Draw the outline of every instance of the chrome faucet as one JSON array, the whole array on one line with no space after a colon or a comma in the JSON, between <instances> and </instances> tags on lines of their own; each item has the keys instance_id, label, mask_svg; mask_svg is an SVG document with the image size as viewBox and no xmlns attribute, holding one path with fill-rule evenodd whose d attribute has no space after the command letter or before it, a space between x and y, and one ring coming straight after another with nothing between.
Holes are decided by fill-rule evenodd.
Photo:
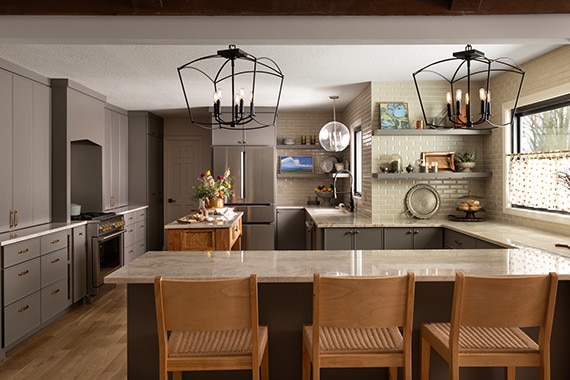
<instances>
[{"instance_id":1,"label":"chrome faucet","mask_svg":"<svg viewBox=\"0 0 570 380\"><path fill-rule=\"evenodd\" d=\"M334 174L333 181L333 197L338 200L337 195L338 194L344 194L349 193L349 210L350 212L354 212L354 206L353 185L353 180L354 182L353 176L351 172L343 169L338 171ZM350 188L349 192L338 192L337 189L336 183L338 174L340 174L341 173L347 173L350 179Z\"/></svg>"}]
</instances>

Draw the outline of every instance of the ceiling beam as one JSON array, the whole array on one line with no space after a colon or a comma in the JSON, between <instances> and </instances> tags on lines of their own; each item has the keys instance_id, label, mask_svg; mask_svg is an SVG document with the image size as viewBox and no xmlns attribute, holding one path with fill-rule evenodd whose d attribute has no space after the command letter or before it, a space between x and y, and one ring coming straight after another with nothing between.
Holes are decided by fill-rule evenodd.
<instances>
[{"instance_id":1,"label":"ceiling beam","mask_svg":"<svg viewBox=\"0 0 570 380\"><path fill-rule=\"evenodd\" d=\"M238 16L243 15L260 16L269 15L320 16L397 16L430 15L450 16L466 14L483 15L527 14L570 14L570 0L550 0L546 1L526 0L413 0L402 1L394 0L330 0L326 1L318 0L251 0L239 2L234 0L218 0L214 2L210 0L118 0L18 0L18 1L0 1L0 15L149 15L212 16Z\"/></svg>"},{"instance_id":2,"label":"ceiling beam","mask_svg":"<svg viewBox=\"0 0 570 380\"><path fill-rule=\"evenodd\" d=\"M475 13L479 11L483 0L451 0L451 4L450 9L453 11L468 13Z\"/></svg>"},{"instance_id":3,"label":"ceiling beam","mask_svg":"<svg viewBox=\"0 0 570 380\"><path fill-rule=\"evenodd\" d=\"M153 9L162 9L163 7L163 0L131 0L132 5L134 8Z\"/></svg>"}]
</instances>

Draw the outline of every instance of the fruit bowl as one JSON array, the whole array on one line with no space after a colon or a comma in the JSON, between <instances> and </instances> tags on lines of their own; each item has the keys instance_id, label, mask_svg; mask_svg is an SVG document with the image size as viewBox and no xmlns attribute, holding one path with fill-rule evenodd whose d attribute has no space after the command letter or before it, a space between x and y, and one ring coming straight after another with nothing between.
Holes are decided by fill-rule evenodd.
<instances>
[{"instance_id":1,"label":"fruit bowl","mask_svg":"<svg viewBox=\"0 0 570 380\"><path fill-rule=\"evenodd\" d=\"M315 194L322 200L320 204L322 205L320 206L330 206L330 201L333 197L333 192L328 190L320 191L315 190Z\"/></svg>"}]
</instances>

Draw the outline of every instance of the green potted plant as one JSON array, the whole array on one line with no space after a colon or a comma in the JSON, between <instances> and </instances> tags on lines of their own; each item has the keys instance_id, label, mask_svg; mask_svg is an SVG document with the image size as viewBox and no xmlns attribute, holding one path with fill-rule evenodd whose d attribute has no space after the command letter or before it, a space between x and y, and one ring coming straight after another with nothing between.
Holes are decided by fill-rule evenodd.
<instances>
[{"instance_id":1,"label":"green potted plant","mask_svg":"<svg viewBox=\"0 0 570 380\"><path fill-rule=\"evenodd\" d=\"M466 151L464 152L460 152L456 153L455 157L455 161L460 170L466 172L471 172L473 167L475 167L477 158L476 152L470 151Z\"/></svg>"}]
</instances>

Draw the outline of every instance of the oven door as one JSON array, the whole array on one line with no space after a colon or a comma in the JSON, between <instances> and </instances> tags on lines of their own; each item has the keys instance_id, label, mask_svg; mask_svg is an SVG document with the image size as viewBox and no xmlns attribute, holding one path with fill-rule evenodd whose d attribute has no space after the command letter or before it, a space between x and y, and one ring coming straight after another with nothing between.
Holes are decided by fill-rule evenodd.
<instances>
[{"instance_id":1,"label":"oven door","mask_svg":"<svg viewBox=\"0 0 570 380\"><path fill-rule=\"evenodd\" d=\"M118 269L122 266L123 250L123 242L125 230L122 230L108 235L96 237L92 237L92 247L93 251L92 260L92 287L97 288L104 284L104 277Z\"/></svg>"}]
</instances>

